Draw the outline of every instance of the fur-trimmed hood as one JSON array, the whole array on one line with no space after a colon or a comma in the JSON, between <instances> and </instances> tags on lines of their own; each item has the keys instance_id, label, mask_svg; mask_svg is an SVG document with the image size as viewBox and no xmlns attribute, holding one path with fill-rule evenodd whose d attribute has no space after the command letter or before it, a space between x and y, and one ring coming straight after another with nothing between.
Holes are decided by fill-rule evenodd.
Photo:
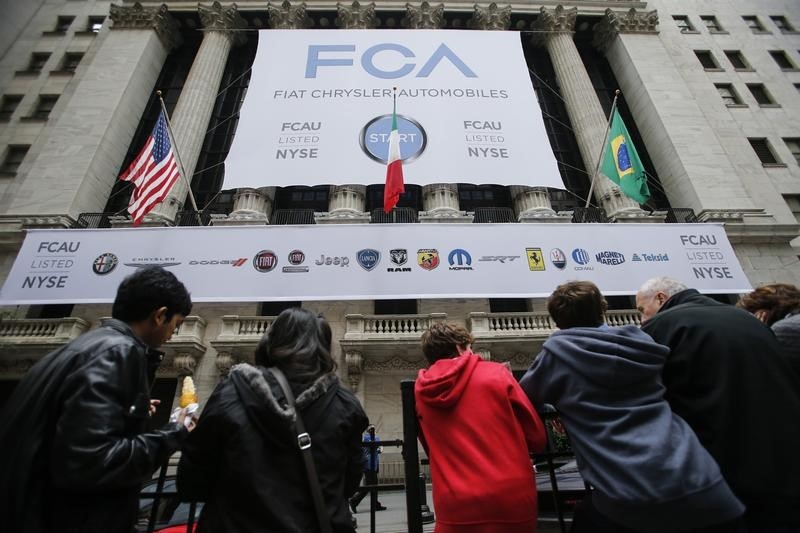
<instances>
[{"instance_id":1,"label":"fur-trimmed hood","mask_svg":"<svg viewBox=\"0 0 800 533\"><path fill-rule=\"evenodd\" d=\"M236 365L231 369L229 378L250 417L256 425L262 428L264 432L274 432L275 428L272 422L276 419L281 420L284 427L288 429L294 424L296 417L295 408L290 407L279 385L275 379L265 368L244 363ZM339 378L333 371L321 376L302 391L294 390L296 397L296 407L302 412L311 404L322 399L329 401L339 384Z\"/></svg>"}]
</instances>

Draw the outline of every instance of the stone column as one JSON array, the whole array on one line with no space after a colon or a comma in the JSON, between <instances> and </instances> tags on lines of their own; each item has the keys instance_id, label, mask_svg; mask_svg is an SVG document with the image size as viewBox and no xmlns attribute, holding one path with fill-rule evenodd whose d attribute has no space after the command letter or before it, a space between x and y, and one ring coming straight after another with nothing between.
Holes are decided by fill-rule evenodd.
<instances>
[{"instance_id":1,"label":"stone column","mask_svg":"<svg viewBox=\"0 0 800 533\"><path fill-rule=\"evenodd\" d=\"M227 217L214 220L213 225L217 226L240 225L264 225L269 223L269 218L272 212L272 208L276 187L264 187L260 188L238 188L234 196L233 209Z\"/></svg>"},{"instance_id":2,"label":"stone column","mask_svg":"<svg viewBox=\"0 0 800 533\"><path fill-rule=\"evenodd\" d=\"M552 208L549 192L546 187L511 186L510 190L514 203L514 207L518 222L554 222L569 223L571 220L571 215L557 214Z\"/></svg>"},{"instance_id":3,"label":"stone column","mask_svg":"<svg viewBox=\"0 0 800 533\"><path fill-rule=\"evenodd\" d=\"M371 219L370 214L365 212L366 202L366 185L344 185L331 187L328 213L317 214L316 223L369 223ZM378 19L375 13L375 4L371 3L363 6L356 0L350 5L337 3L338 16L335 21L338 26L343 29L370 29L377 27Z\"/></svg>"},{"instance_id":4,"label":"stone column","mask_svg":"<svg viewBox=\"0 0 800 533\"><path fill-rule=\"evenodd\" d=\"M24 176L20 175L16 181L19 185L14 202L4 213L15 216L37 215L31 226L68 225L84 212L101 212L106 204L126 154L169 51L180 43L180 31L165 6L146 8L138 3L126 6L110 5L111 30L102 37L102 46L96 47L96 54L87 54L82 63L83 75L69 83L75 89L62 95L58 105L64 105L59 116L51 119L46 129L33 144L26 158L31 166Z\"/></svg>"},{"instance_id":5,"label":"stone column","mask_svg":"<svg viewBox=\"0 0 800 533\"><path fill-rule=\"evenodd\" d=\"M566 9L559 5L554 9L541 8L539 16L532 26L534 43L545 46L549 54L561 88L567 111L575 131L576 137L585 167L589 173L594 173L603 143L608 121L572 37L578 8ZM635 201L622 194L617 186L604 176L599 175L595 181L594 190L595 197L611 218L627 213L644 214Z\"/></svg>"},{"instance_id":6,"label":"stone column","mask_svg":"<svg viewBox=\"0 0 800 533\"><path fill-rule=\"evenodd\" d=\"M515 209L519 222L544 222L548 221L563 222L569 222L568 217L559 217L552 208L548 191L542 187L512 186L511 191ZM480 30L507 31L510 27L511 6L507 6L503 8L498 7L494 2L486 7L476 6L470 26ZM532 112L541 112L537 108Z\"/></svg>"},{"instance_id":7,"label":"stone column","mask_svg":"<svg viewBox=\"0 0 800 533\"><path fill-rule=\"evenodd\" d=\"M245 20L239 15L236 4L224 7L215 1L210 8L199 4L198 9L204 30L203 39L192 66L171 119L172 128L175 141L186 176L191 181L203 143L222 78L229 53L232 47L242 44L245 40L244 33L236 30L244 29L247 25ZM187 180L179 179L165 200L154 209L149 216L155 219L170 223L174 221L177 211L183 207L188 191Z\"/></svg>"},{"instance_id":8,"label":"stone column","mask_svg":"<svg viewBox=\"0 0 800 533\"><path fill-rule=\"evenodd\" d=\"M418 214L420 223L431 222L472 222L473 217L460 210L457 184L437 183L422 187L423 203L423 211ZM444 5L431 6L428 2L423 1L418 7L407 2L406 9L405 25L410 29L439 29L445 25L444 14Z\"/></svg>"}]
</instances>

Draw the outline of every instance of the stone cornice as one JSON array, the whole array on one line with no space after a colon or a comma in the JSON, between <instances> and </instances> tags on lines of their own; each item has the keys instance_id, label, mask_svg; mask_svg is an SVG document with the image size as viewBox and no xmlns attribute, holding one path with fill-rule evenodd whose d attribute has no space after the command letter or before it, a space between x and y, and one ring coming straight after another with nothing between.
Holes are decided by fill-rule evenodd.
<instances>
[{"instance_id":1,"label":"stone cornice","mask_svg":"<svg viewBox=\"0 0 800 533\"><path fill-rule=\"evenodd\" d=\"M541 46L545 44L552 35L562 33L573 33L578 12L578 8L565 9L561 4L554 9L541 8L539 16L531 26L534 33L531 39L533 43Z\"/></svg>"},{"instance_id":2,"label":"stone cornice","mask_svg":"<svg viewBox=\"0 0 800 533\"><path fill-rule=\"evenodd\" d=\"M302 29L309 28L312 24L312 20L308 15L306 11L306 3L302 2L293 6L288 0L284 0L278 8L271 3L266 6L269 14L269 27L275 29Z\"/></svg>"},{"instance_id":3,"label":"stone cornice","mask_svg":"<svg viewBox=\"0 0 800 533\"><path fill-rule=\"evenodd\" d=\"M350 5L337 3L338 16L336 18L336 23L339 28L346 29L371 29L377 27L378 23L378 18L375 11L375 2L363 6L356 0Z\"/></svg>"},{"instance_id":4,"label":"stone cornice","mask_svg":"<svg viewBox=\"0 0 800 533\"><path fill-rule=\"evenodd\" d=\"M512 9L509 4L504 7L500 7L494 1L486 7L474 4L474 13L471 22L471 27L475 29L484 30L509 30L511 21L510 20Z\"/></svg>"},{"instance_id":5,"label":"stone cornice","mask_svg":"<svg viewBox=\"0 0 800 533\"><path fill-rule=\"evenodd\" d=\"M204 31L218 31L223 33L229 37L233 46L237 46L243 44L246 39L245 33L239 30L247 28L247 23L241 16L235 3L224 7L217 0L209 7L198 5L198 11Z\"/></svg>"},{"instance_id":6,"label":"stone cornice","mask_svg":"<svg viewBox=\"0 0 800 533\"><path fill-rule=\"evenodd\" d=\"M110 17L113 22L112 30L129 29L153 29L167 50L171 49L180 45L182 41L179 29L176 22L169 13L166 5L162 4L157 7L143 7L141 3L137 2L130 6L119 6L111 3L110 10Z\"/></svg>"},{"instance_id":7,"label":"stone cornice","mask_svg":"<svg viewBox=\"0 0 800 533\"><path fill-rule=\"evenodd\" d=\"M628 12L624 13L616 12L611 9L607 9L600 21L594 27L594 37L593 42L594 46L601 50L606 50L613 42L620 33L658 34L658 12L655 10L647 12L638 12L632 7Z\"/></svg>"},{"instance_id":8,"label":"stone cornice","mask_svg":"<svg viewBox=\"0 0 800 533\"><path fill-rule=\"evenodd\" d=\"M439 4L436 6L431 6L427 1L423 1L419 6L413 5L407 2L406 7L407 14L404 20L406 27L412 29L438 29L444 27L445 23L444 14L444 4Z\"/></svg>"}]
</instances>

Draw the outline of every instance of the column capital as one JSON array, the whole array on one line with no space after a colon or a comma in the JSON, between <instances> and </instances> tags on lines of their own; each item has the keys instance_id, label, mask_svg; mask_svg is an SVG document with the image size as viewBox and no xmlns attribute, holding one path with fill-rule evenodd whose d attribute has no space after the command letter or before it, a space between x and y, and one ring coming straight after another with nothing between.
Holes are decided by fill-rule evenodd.
<instances>
[{"instance_id":1,"label":"column capital","mask_svg":"<svg viewBox=\"0 0 800 533\"><path fill-rule=\"evenodd\" d=\"M163 3L160 7L146 8L137 2L130 6L110 5L110 17L113 22L112 30L129 29L154 29L167 51L180 45L182 41L179 29L176 20L169 14L167 6Z\"/></svg>"},{"instance_id":2,"label":"column capital","mask_svg":"<svg viewBox=\"0 0 800 533\"><path fill-rule=\"evenodd\" d=\"M357 392L363 369L363 356L361 352L354 350L350 350L345 353L345 360L351 389L353 392Z\"/></svg>"},{"instance_id":3,"label":"column capital","mask_svg":"<svg viewBox=\"0 0 800 533\"><path fill-rule=\"evenodd\" d=\"M534 33L532 37L532 43L539 45L544 45L553 34L562 33L573 33L578 10L577 8L565 9L562 5L558 5L555 9L547 9L543 6L538 17L531 26Z\"/></svg>"},{"instance_id":4,"label":"column capital","mask_svg":"<svg viewBox=\"0 0 800 533\"><path fill-rule=\"evenodd\" d=\"M269 14L269 24L272 29L305 29L311 27L312 21L306 11L306 3L302 2L293 6L288 0L285 0L277 7L271 3L266 6Z\"/></svg>"},{"instance_id":5,"label":"column capital","mask_svg":"<svg viewBox=\"0 0 800 533\"><path fill-rule=\"evenodd\" d=\"M336 23L340 29L371 29L377 27L378 23L378 19L375 13L375 2L363 6L356 0L350 6L337 2L337 8L338 14L336 18Z\"/></svg>"},{"instance_id":6,"label":"column capital","mask_svg":"<svg viewBox=\"0 0 800 533\"><path fill-rule=\"evenodd\" d=\"M476 29L483 30L507 30L510 28L511 6L500 7L494 2L485 7L474 4L474 12L471 21L471 26Z\"/></svg>"},{"instance_id":7,"label":"column capital","mask_svg":"<svg viewBox=\"0 0 800 533\"><path fill-rule=\"evenodd\" d=\"M427 1L423 1L419 6L413 5L407 2L406 7L407 14L405 18L406 25L410 29L438 29L444 27L445 23L444 16L444 4L439 4L436 6L431 6Z\"/></svg>"},{"instance_id":8,"label":"column capital","mask_svg":"<svg viewBox=\"0 0 800 533\"><path fill-rule=\"evenodd\" d=\"M633 7L627 13L616 12L608 8L605 12L603 16L600 20L594 27L594 35L593 42L594 46L601 50L605 50L611 45L618 34L623 33L657 34L658 18L658 14L657 10L646 12L638 12Z\"/></svg>"},{"instance_id":9,"label":"column capital","mask_svg":"<svg viewBox=\"0 0 800 533\"><path fill-rule=\"evenodd\" d=\"M233 46L237 46L243 44L246 39L244 32L238 30L246 29L247 23L239 14L237 5L233 4L224 7L216 1L209 8L198 3L198 11L201 21L204 30L218 31L223 33L228 36Z\"/></svg>"}]
</instances>

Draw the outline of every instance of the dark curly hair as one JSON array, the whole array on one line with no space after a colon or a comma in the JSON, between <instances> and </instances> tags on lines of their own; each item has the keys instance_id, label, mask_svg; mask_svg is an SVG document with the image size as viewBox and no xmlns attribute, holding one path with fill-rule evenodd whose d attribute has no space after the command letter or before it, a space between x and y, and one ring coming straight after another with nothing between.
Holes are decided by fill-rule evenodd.
<instances>
[{"instance_id":1,"label":"dark curly hair","mask_svg":"<svg viewBox=\"0 0 800 533\"><path fill-rule=\"evenodd\" d=\"M281 312L260 340L255 351L256 364L267 367L276 366L285 373L288 380L294 385L306 386L322 375L335 370L336 365L331 355L332 333L330 326L325 318L307 309L292 307Z\"/></svg>"},{"instance_id":2,"label":"dark curly hair","mask_svg":"<svg viewBox=\"0 0 800 533\"><path fill-rule=\"evenodd\" d=\"M757 310L766 312L765 323L770 326L787 315L800 309L800 289L794 285L783 283L776 283L762 286L744 296L737 302L736 306L755 314Z\"/></svg>"},{"instance_id":3,"label":"dark curly hair","mask_svg":"<svg viewBox=\"0 0 800 533\"><path fill-rule=\"evenodd\" d=\"M145 266L138 269L122 281L118 288L115 300L112 307L112 317L127 323L137 322L147 319L152 312L162 307L167 307L166 319L170 319L177 313L187 317L191 311L192 305L190 295L185 286L177 278L174 274L159 266Z\"/></svg>"},{"instance_id":4,"label":"dark curly hair","mask_svg":"<svg viewBox=\"0 0 800 533\"><path fill-rule=\"evenodd\" d=\"M547 300L547 309L559 329L565 329L576 327L596 327L604 324L604 316L607 309L607 303L599 289L595 284L589 281L571 281L558 286Z\"/></svg>"},{"instance_id":5,"label":"dark curly hair","mask_svg":"<svg viewBox=\"0 0 800 533\"><path fill-rule=\"evenodd\" d=\"M458 347L465 347L475 341L473 337L464 327L452 323L438 322L431 325L423 334L421 340L423 352L430 365L440 359L451 358L459 356Z\"/></svg>"}]
</instances>

